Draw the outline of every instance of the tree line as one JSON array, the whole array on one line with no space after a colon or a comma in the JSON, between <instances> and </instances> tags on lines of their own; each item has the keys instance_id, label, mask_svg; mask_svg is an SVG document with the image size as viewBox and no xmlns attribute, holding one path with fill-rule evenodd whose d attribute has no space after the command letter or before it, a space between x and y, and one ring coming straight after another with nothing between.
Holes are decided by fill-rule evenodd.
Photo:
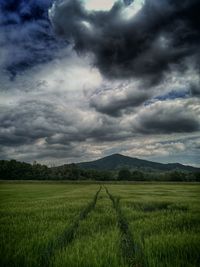
<instances>
[{"instance_id":1,"label":"tree line","mask_svg":"<svg viewBox=\"0 0 200 267\"><path fill-rule=\"evenodd\" d=\"M35 162L31 164L14 160L6 161L8 160L0 160L0 179L5 180L86 180L109 181L173 181L195 181L200 182L200 172L185 172L177 170L172 171L168 172L150 171L136 170L130 170L127 168L123 168L119 170L115 171L96 170L91 170L79 168L76 164L70 164L57 167L49 167Z\"/></svg>"}]
</instances>

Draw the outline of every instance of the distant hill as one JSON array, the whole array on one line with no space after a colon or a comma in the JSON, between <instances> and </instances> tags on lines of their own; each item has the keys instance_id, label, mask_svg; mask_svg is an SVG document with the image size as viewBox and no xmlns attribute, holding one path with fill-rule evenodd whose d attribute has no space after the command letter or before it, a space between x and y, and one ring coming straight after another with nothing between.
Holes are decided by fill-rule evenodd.
<instances>
[{"instance_id":1,"label":"distant hill","mask_svg":"<svg viewBox=\"0 0 200 267\"><path fill-rule=\"evenodd\" d=\"M119 154L114 154L94 161L78 163L77 165L81 168L85 169L104 170L118 170L122 168L134 169L147 170L167 171L176 170L187 171L191 172L200 171L200 168L196 168L191 166L186 166L179 163L173 163L165 164L154 162L126 156Z\"/></svg>"}]
</instances>

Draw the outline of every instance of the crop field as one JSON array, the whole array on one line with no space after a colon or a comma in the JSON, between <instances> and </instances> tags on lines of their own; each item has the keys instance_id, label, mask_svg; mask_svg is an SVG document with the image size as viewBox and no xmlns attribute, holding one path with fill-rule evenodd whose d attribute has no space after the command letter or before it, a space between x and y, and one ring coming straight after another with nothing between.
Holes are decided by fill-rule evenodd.
<instances>
[{"instance_id":1,"label":"crop field","mask_svg":"<svg viewBox=\"0 0 200 267\"><path fill-rule=\"evenodd\" d=\"M22 267L120 267L198 267L200 262L200 184L163 184L159 183L111 184L68 183L28 182L0 182L0 266L13 267L17 266Z\"/></svg>"}]
</instances>

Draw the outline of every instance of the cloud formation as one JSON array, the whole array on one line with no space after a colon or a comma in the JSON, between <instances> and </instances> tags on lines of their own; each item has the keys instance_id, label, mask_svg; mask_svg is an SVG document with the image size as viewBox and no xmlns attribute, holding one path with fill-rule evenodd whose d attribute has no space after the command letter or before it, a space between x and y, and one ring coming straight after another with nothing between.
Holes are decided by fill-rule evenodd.
<instances>
[{"instance_id":1,"label":"cloud formation","mask_svg":"<svg viewBox=\"0 0 200 267\"><path fill-rule=\"evenodd\" d=\"M94 108L95 108L95 110L101 113L106 114L113 117L117 117L121 116L124 112L132 112L134 108L139 106L141 105L147 100L151 97L151 93L141 89L139 85L138 86L136 82L131 83L130 81L126 83L120 83L116 85L116 88L114 83L110 84L110 87L102 88L93 93L90 99L90 106Z\"/></svg>"},{"instance_id":2,"label":"cloud formation","mask_svg":"<svg viewBox=\"0 0 200 267\"><path fill-rule=\"evenodd\" d=\"M167 0L104 1L88 0L60 0L55 2L50 12L51 24L48 15L48 9L52 4L52 0L0 0L0 158L8 159L13 158L26 161L38 160L45 163L52 162L58 164L88 160L115 153L161 161L179 161L186 164L199 164L200 116L199 35L198 31L199 21L197 14L199 3L194 0L175 1Z\"/></svg>"},{"instance_id":3,"label":"cloud formation","mask_svg":"<svg viewBox=\"0 0 200 267\"><path fill-rule=\"evenodd\" d=\"M94 63L104 75L110 78L125 78L134 77L145 78L149 85L154 84L161 80L164 74L169 71L174 67L184 72L184 62L188 57L192 57L195 68L199 67L200 52L199 47L200 40L199 31L200 21L198 13L200 6L199 0L172 1L168 0L161 1L155 0L146 0L142 8L134 15L128 19L123 13L128 9L131 13L131 6L134 6L134 2L127 7L123 1L117 1L109 11L87 11L80 0L66 0L55 2L50 12L50 17L56 33L70 41L74 45L74 49L79 53L92 53L94 57Z\"/></svg>"},{"instance_id":4,"label":"cloud formation","mask_svg":"<svg viewBox=\"0 0 200 267\"><path fill-rule=\"evenodd\" d=\"M166 134L177 133L186 132L184 133L190 132L194 132L200 130L200 115L199 100L197 99L192 101L187 99L188 100L182 100L162 101L158 101L140 110L134 118L133 122L133 126L135 130L145 134L160 134L164 133Z\"/></svg>"}]
</instances>

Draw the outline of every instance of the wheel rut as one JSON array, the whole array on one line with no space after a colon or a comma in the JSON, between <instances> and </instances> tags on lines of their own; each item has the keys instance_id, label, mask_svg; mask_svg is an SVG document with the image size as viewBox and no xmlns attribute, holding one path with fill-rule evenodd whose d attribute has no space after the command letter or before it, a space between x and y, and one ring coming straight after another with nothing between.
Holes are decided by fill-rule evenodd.
<instances>
[{"instance_id":1,"label":"wheel rut","mask_svg":"<svg viewBox=\"0 0 200 267\"><path fill-rule=\"evenodd\" d=\"M115 197L110 193L106 187L104 187L108 196L112 202L112 203L117 215L117 221L118 225L121 235L120 246L121 244L122 257L124 258L124 262L128 265L126 266L135 267L141 267L141 265L138 261L136 257L136 253L137 247L134 241L133 235L132 234L130 230L129 224L121 209L120 204L120 199L119 197Z\"/></svg>"},{"instance_id":2,"label":"wheel rut","mask_svg":"<svg viewBox=\"0 0 200 267\"><path fill-rule=\"evenodd\" d=\"M82 221L88 216L91 211L95 209L96 203L98 199L99 194L102 188L101 186L98 191L96 193L93 198L88 204L79 214L79 215L70 226L65 229L60 235L58 235L56 239L50 241L47 245L42 254L40 266L44 267L48 267L51 266L51 261L54 254L58 249L62 249L71 243L75 238L76 233L80 223Z\"/></svg>"}]
</instances>

